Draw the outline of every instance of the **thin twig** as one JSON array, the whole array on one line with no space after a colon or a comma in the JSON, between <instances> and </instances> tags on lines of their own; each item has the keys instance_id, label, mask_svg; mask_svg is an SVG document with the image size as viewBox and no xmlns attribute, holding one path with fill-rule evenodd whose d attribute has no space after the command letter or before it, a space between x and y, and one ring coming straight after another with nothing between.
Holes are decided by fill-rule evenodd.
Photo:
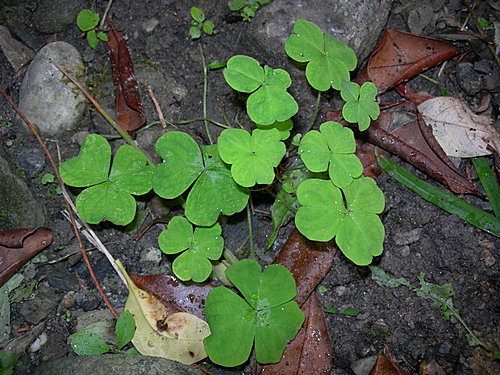
<instances>
[{"instance_id":1,"label":"thin twig","mask_svg":"<svg viewBox=\"0 0 500 375\"><path fill-rule=\"evenodd\" d=\"M164 116L158 101L153 91L152 87L148 85L147 88L149 94L151 99L152 100L159 118L161 124L164 129L168 126L167 125ZM175 125L173 127L177 128Z\"/></svg>"},{"instance_id":2,"label":"thin twig","mask_svg":"<svg viewBox=\"0 0 500 375\"><path fill-rule=\"evenodd\" d=\"M213 143L206 118L207 118L207 100L208 78L207 80L208 71L207 66L205 60L202 44L200 42L199 46L203 69L203 97L202 101L203 107L203 115L205 127L207 133L208 139L210 144L214 144Z\"/></svg>"},{"instance_id":3,"label":"thin twig","mask_svg":"<svg viewBox=\"0 0 500 375\"><path fill-rule=\"evenodd\" d=\"M67 73L64 69L54 62L55 61L50 60L50 62L66 76L87 98L94 106L99 112L106 120L118 133L126 142L128 144L133 147L140 152L145 156L147 160L149 165L154 166L153 162L137 145L127 132L122 129L111 117L111 116L107 114L99 103L84 89L82 85Z\"/></svg>"},{"instance_id":4,"label":"thin twig","mask_svg":"<svg viewBox=\"0 0 500 375\"><path fill-rule=\"evenodd\" d=\"M103 29L105 21L106 21L107 15L109 13L113 0L109 0L102 17L99 27L99 29Z\"/></svg>"},{"instance_id":5,"label":"thin twig","mask_svg":"<svg viewBox=\"0 0 500 375\"><path fill-rule=\"evenodd\" d=\"M79 232L76 225L75 219L72 213L70 204L69 204L68 200L64 199L65 204L69 213L71 223L81 251L82 255L91 277L94 283L105 303L112 313L114 317L118 319L119 315L118 314L107 297L98 280L91 265ZM19 109L12 100L9 95L5 93L3 89L0 88L0 92L6 99L10 105L27 125L35 136L48 159L53 169L60 187L63 191L64 185L59 173L59 170L52 156L45 143L29 120L26 117Z\"/></svg>"},{"instance_id":6,"label":"thin twig","mask_svg":"<svg viewBox=\"0 0 500 375\"><path fill-rule=\"evenodd\" d=\"M246 210L247 208L247 217L248 225L249 239L250 255L252 259L256 260L256 254L254 245L253 232L252 216L251 207L251 198L250 198L247 205Z\"/></svg>"}]
</instances>

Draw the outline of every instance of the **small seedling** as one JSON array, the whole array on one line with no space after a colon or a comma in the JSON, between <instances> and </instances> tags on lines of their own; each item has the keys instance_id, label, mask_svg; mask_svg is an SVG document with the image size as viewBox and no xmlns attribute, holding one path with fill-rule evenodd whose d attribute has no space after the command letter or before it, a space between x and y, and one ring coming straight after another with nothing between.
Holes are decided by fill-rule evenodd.
<instances>
[{"instance_id":1,"label":"small seedling","mask_svg":"<svg viewBox=\"0 0 500 375\"><path fill-rule=\"evenodd\" d=\"M226 82L234 89L241 92L250 94L247 100L247 113L251 120L257 124L264 125L271 125L278 121L280 122L288 120L298 112L298 105L292 96L287 92L287 88L291 85L291 80L289 75L284 69L273 69L266 65L263 69L258 61L250 57L241 55L237 55L230 58L227 62L227 66L223 71Z\"/></svg>"},{"instance_id":2,"label":"small seedling","mask_svg":"<svg viewBox=\"0 0 500 375\"><path fill-rule=\"evenodd\" d=\"M12 122L7 120L4 116L0 115L0 127L11 127L15 124Z\"/></svg>"},{"instance_id":3,"label":"small seedling","mask_svg":"<svg viewBox=\"0 0 500 375\"><path fill-rule=\"evenodd\" d=\"M86 38L88 43L91 48L96 49L98 45L100 40L106 42L108 41L108 36L104 32L96 30L100 19L99 15L87 9L83 9L77 16L77 25L81 31L86 33Z\"/></svg>"},{"instance_id":4,"label":"small seedling","mask_svg":"<svg viewBox=\"0 0 500 375\"><path fill-rule=\"evenodd\" d=\"M256 12L264 6L270 4L272 0L231 0L228 4L228 6L231 11L240 11L240 14L244 21L250 21L251 18L254 17Z\"/></svg>"},{"instance_id":5,"label":"small seedling","mask_svg":"<svg viewBox=\"0 0 500 375\"><path fill-rule=\"evenodd\" d=\"M41 181L42 184L47 186L47 194L50 195L61 194L62 191L61 188L57 182L54 175L50 173L47 173L42 176Z\"/></svg>"},{"instance_id":6,"label":"small seedling","mask_svg":"<svg viewBox=\"0 0 500 375\"><path fill-rule=\"evenodd\" d=\"M262 271L260 266L256 261L244 259L229 267L226 271L226 275L241 293L245 300L226 287L217 287L209 292L205 305L205 312L212 334L204 340L205 348L210 359L217 364L224 366L236 366L245 362L248 358L255 341L255 348L256 358L259 363L274 363L279 361L288 342L296 335L304 320L304 314L293 299L296 295L296 287L295 282L289 270L280 265L269 265Z\"/></svg>"},{"instance_id":7,"label":"small seedling","mask_svg":"<svg viewBox=\"0 0 500 375\"><path fill-rule=\"evenodd\" d=\"M61 178L66 185L77 187L87 187L78 196L76 200L76 207L82 219L88 223L96 224L103 220L108 220L117 225L127 225L134 219L136 208L136 203L132 195L140 195L145 194L151 190L152 182L152 168L148 166L146 156L129 145L122 145L117 151L110 171L111 157L111 147L105 138L98 135L92 134L85 137L79 155L62 163L60 167Z\"/></svg>"},{"instance_id":8,"label":"small seedling","mask_svg":"<svg viewBox=\"0 0 500 375\"><path fill-rule=\"evenodd\" d=\"M161 250L167 254L176 254L182 252L174 261L172 265L173 273L183 281L192 280L196 282L203 282L209 277L212 271L212 265L209 260L218 260L223 252L224 241L221 235L221 228L219 224L215 224L209 227L198 227L194 229L190 222L184 217L176 216L168 223L168 228L161 233L158 240Z\"/></svg>"},{"instance_id":9,"label":"small seedling","mask_svg":"<svg viewBox=\"0 0 500 375\"><path fill-rule=\"evenodd\" d=\"M209 20L205 20L206 18L204 13L201 9L196 7L192 7L190 12L192 19L192 25L189 30L189 34L192 40L197 39L201 37L203 31L207 35L212 35L214 31L215 26L213 22Z\"/></svg>"}]
</instances>

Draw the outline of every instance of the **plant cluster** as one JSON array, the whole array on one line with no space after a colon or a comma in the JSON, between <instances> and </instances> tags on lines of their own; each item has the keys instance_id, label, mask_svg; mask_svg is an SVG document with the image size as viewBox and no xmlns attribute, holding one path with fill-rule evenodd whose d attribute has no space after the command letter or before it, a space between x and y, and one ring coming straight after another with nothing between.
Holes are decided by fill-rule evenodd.
<instances>
[{"instance_id":1,"label":"plant cluster","mask_svg":"<svg viewBox=\"0 0 500 375\"><path fill-rule=\"evenodd\" d=\"M241 18L245 21L250 21L250 19L254 17L256 12L264 6L270 4L273 0L231 0L228 4L229 9L232 11L240 11Z\"/></svg>"},{"instance_id":2,"label":"plant cluster","mask_svg":"<svg viewBox=\"0 0 500 375\"><path fill-rule=\"evenodd\" d=\"M191 23L192 25L189 30L189 34L192 40L200 38L203 31L207 35L212 35L215 27L214 23L210 20L206 20L205 14L201 9L196 7L192 7L190 12L192 19Z\"/></svg>"},{"instance_id":3,"label":"plant cluster","mask_svg":"<svg viewBox=\"0 0 500 375\"><path fill-rule=\"evenodd\" d=\"M100 18L98 14L91 11L92 10L84 9L77 14L77 25L80 30L86 34L86 38L89 46L94 49L98 47L99 41L108 41L108 36L104 32L95 30L99 23Z\"/></svg>"},{"instance_id":4,"label":"plant cluster","mask_svg":"<svg viewBox=\"0 0 500 375\"><path fill-rule=\"evenodd\" d=\"M237 91L247 94L246 111L256 128L252 132L242 129L224 129L215 144L199 146L191 136L179 131L166 132L156 141L155 150L164 162L152 167L141 152L128 145L121 146L111 163L111 148L103 136L87 135L78 156L64 162L60 167L61 177L66 184L85 189L77 196L76 205L82 219L95 225L104 219L118 225L127 225L135 217L136 205L133 195L147 194L151 189L163 199L185 198L184 216L174 217L159 238L160 248L167 254L181 254L173 261L173 271L182 280L205 281L211 273L211 261L221 257L224 244L218 220L221 214L229 216L241 211L247 206L252 188L275 182L275 169L286 154L285 140L289 137L292 124L291 118L298 112L298 104L287 90L292 82L286 70L263 66L256 60L247 56L232 56L223 72L226 82ZM383 250L384 227L378 215L384 208L383 194L372 179L361 176L363 168L356 155L353 131L337 122L325 122L319 128L294 139L292 151L297 151L308 172L296 185L283 187L297 209L295 223L300 232L310 240L328 241L334 238L344 254L357 265L366 265ZM258 361L262 363L278 362L287 342L295 336L304 318L296 303L291 301L296 293L295 283L289 271L282 266L267 266L263 272L255 261L241 260L227 269L226 276L242 294L246 302L227 288L216 288L209 293L205 306L206 314L212 333L205 341L206 352L215 363L232 366L243 363L248 357L254 342ZM306 77L313 88L322 92L332 88L339 90L346 103L343 108L344 119L357 124L362 131L380 113L375 98L377 91L373 84L367 83L360 87L350 81L349 72L356 68L356 57L351 49L309 21L299 19L285 45L286 52L293 59L307 64ZM205 20L198 14L198 22Z\"/></svg>"}]
</instances>

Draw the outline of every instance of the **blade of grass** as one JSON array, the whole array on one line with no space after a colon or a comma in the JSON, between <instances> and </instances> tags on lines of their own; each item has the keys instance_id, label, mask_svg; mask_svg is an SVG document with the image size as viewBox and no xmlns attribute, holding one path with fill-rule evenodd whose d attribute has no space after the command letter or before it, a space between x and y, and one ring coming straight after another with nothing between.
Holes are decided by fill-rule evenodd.
<instances>
[{"instance_id":1,"label":"blade of grass","mask_svg":"<svg viewBox=\"0 0 500 375\"><path fill-rule=\"evenodd\" d=\"M494 175L491 168L488 163L487 159L484 157L476 157L471 159L475 169L483 187L489 199L490 204L497 218L500 216L500 189L495 176Z\"/></svg>"},{"instance_id":2,"label":"blade of grass","mask_svg":"<svg viewBox=\"0 0 500 375\"><path fill-rule=\"evenodd\" d=\"M421 180L388 158L383 156L378 156L378 164L393 178L431 203L450 213L458 216L463 220L493 235L500 236L500 219L493 216L472 205Z\"/></svg>"}]
</instances>

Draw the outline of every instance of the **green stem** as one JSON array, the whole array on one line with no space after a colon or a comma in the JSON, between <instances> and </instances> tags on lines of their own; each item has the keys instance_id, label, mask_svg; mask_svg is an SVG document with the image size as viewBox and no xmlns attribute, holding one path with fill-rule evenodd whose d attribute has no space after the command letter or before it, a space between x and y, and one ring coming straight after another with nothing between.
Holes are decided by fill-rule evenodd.
<instances>
[{"instance_id":1,"label":"green stem","mask_svg":"<svg viewBox=\"0 0 500 375\"><path fill-rule=\"evenodd\" d=\"M213 143L209 130L208 125L207 119L206 121L207 115L207 94L208 82L207 77L208 71L207 66L205 60L202 44L200 42L199 46L203 69L203 101L202 99L203 107L203 113L204 123L208 138L210 144L214 144Z\"/></svg>"},{"instance_id":2,"label":"green stem","mask_svg":"<svg viewBox=\"0 0 500 375\"><path fill-rule=\"evenodd\" d=\"M313 114L309 123L307 127L305 132L307 132L312 129L313 126L318 116L319 108L321 97L321 91L318 90L317 99L316 98L315 108Z\"/></svg>"},{"instance_id":3,"label":"green stem","mask_svg":"<svg viewBox=\"0 0 500 375\"><path fill-rule=\"evenodd\" d=\"M486 158L484 157L475 157L471 159L478 176L489 200L491 206L496 217L500 217L500 190L496 178L491 169Z\"/></svg>"},{"instance_id":4,"label":"green stem","mask_svg":"<svg viewBox=\"0 0 500 375\"><path fill-rule=\"evenodd\" d=\"M225 129L231 129L231 126L226 125L209 118L197 118L193 119L178 121L171 121L165 120L166 123L170 125L183 125L193 123L195 122L206 121L215 125L221 127ZM140 129L136 132L138 133L156 125L161 124L160 121L153 121Z\"/></svg>"},{"instance_id":5,"label":"green stem","mask_svg":"<svg viewBox=\"0 0 500 375\"><path fill-rule=\"evenodd\" d=\"M256 255L255 251L253 235L253 231L251 207L251 198L250 198L246 208L247 210L247 217L248 225L249 239L250 255L252 259L256 260Z\"/></svg>"}]
</instances>

